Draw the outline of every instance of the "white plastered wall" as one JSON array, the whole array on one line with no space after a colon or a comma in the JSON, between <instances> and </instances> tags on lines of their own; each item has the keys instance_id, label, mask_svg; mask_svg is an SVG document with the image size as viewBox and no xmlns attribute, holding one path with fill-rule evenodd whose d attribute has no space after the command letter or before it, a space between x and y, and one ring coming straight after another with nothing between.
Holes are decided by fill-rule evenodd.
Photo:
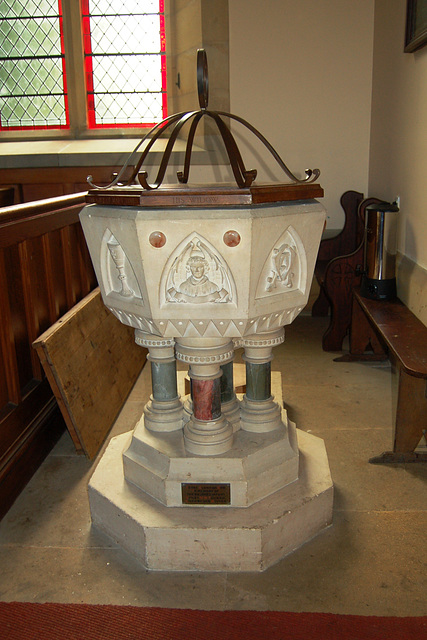
<instances>
[{"instance_id":1,"label":"white plastered wall","mask_svg":"<svg viewBox=\"0 0 427 640\"><path fill-rule=\"evenodd\" d=\"M367 194L371 103L374 0L262 0L229 0L230 34L230 84L231 112L246 119L265 135L291 170L302 177L305 168L319 168L321 172L320 182L326 192L322 201L328 212L328 227L341 228L345 219L338 200L344 191L353 189ZM263 169L263 163L255 156L246 167L260 169L260 179L271 180L271 174ZM280 169L275 170L275 178L283 179Z\"/></svg>"},{"instance_id":2,"label":"white plastered wall","mask_svg":"<svg viewBox=\"0 0 427 640\"><path fill-rule=\"evenodd\" d=\"M406 0L375 0L375 41L373 61L373 88L369 183L369 193L390 202L400 196L399 232L398 237L398 295L427 326L427 46L413 53L403 53L406 10Z\"/></svg>"}]
</instances>

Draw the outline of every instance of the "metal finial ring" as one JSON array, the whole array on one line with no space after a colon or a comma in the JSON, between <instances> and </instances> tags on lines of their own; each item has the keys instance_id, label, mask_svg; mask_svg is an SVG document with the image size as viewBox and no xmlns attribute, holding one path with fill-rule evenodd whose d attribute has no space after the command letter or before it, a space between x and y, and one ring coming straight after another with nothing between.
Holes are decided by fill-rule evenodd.
<instances>
[{"instance_id":1,"label":"metal finial ring","mask_svg":"<svg viewBox=\"0 0 427 640\"><path fill-rule=\"evenodd\" d=\"M207 109L208 105L208 100L209 94L208 87L209 89L208 76L208 68L206 51L203 49L197 49L197 84L199 104L201 109Z\"/></svg>"}]
</instances>

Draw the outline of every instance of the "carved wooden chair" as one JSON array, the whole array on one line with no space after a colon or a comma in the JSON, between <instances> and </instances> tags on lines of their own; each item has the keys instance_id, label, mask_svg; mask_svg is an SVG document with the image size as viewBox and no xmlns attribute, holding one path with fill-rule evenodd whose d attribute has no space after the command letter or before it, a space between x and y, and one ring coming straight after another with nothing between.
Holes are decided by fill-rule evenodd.
<instances>
[{"instance_id":1,"label":"carved wooden chair","mask_svg":"<svg viewBox=\"0 0 427 640\"><path fill-rule=\"evenodd\" d=\"M340 202L345 214L345 221L344 226L340 233L334 237L323 240L320 244L318 255L315 268L315 275L320 287L320 291L318 296L312 307L312 316L327 316L329 312L330 304L329 300L324 291L324 278L327 265L334 258L352 253L356 250L363 238L364 229L361 221L358 215L358 208L364 197L362 193L350 190L345 192L341 197Z\"/></svg>"},{"instance_id":2,"label":"carved wooden chair","mask_svg":"<svg viewBox=\"0 0 427 640\"><path fill-rule=\"evenodd\" d=\"M379 204L381 200L374 198L366 198L359 204L358 223L362 230L362 235L357 249L351 253L334 258L326 265L323 281L323 291L330 305L331 311L330 323L322 339L322 346L324 351L337 351L342 350L343 341L349 330L351 322L352 294L354 287L360 286L364 257L364 224L366 207L371 204Z\"/></svg>"}]
</instances>

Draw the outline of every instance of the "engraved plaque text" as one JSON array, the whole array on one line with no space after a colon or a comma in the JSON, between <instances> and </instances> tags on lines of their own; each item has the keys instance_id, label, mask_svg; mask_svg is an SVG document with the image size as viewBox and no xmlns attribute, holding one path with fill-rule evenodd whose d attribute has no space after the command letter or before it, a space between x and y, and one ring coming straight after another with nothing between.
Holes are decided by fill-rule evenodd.
<instances>
[{"instance_id":1,"label":"engraved plaque text","mask_svg":"<svg viewBox=\"0 0 427 640\"><path fill-rule=\"evenodd\" d=\"M230 483L224 483L216 484L212 483L182 483L182 503L190 505L227 505L231 504Z\"/></svg>"}]
</instances>

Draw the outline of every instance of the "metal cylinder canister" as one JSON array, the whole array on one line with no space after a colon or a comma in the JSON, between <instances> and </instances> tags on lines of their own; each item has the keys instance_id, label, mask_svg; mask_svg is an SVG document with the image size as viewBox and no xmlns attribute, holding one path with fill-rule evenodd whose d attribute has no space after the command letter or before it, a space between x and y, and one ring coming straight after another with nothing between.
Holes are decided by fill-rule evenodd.
<instances>
[{"instance_id":1,"label":"metal cylinder canister","mask_svg":"<svg viewBox=\"0 0 427 640\"><path fill-rule=\"evenodd\" d=\"M367 206L365 212L364 268L361 285L361 294L365 297L373 299L390 299L396 297L396 276L395 272L396 264L397 238L397 215L399 211L398 205L384 202Z\"/></svg>"}]
</instances>

